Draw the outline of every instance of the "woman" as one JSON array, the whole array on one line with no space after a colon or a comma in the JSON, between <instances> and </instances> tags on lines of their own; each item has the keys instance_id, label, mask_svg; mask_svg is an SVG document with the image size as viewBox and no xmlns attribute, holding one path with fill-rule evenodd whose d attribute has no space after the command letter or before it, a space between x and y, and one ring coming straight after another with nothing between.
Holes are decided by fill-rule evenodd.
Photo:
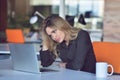
<instances>
[{"instance_id":1,"label":"woman","mask_svg":"<svg viewBox=\"0 0 120 80\"><path fill-rule=\"evenodd\" d=\"M87 71L88 72L95 73L95 65L96 61L93 49L89 35L87 32L81 29L76 28L71 26L67 21L58 16L54 16L54 15L46 18L43 23L42 34L42 40L43 38L42 46L43 44L41 51L40 49L40 53L41 65L45 67L46 67L52 64L55 60L55 58L60 57L62 61L59 65L61 67L70 69L75 70Z\"/></svg>"}]
</instances>

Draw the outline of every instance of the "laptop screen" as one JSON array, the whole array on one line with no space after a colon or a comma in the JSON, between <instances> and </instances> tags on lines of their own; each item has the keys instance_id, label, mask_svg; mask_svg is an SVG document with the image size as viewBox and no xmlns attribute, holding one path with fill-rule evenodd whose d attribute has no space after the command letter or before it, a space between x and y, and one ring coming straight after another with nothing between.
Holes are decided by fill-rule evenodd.
<instances>
[{"instance_id":1,"label":"laptop screen","mask_svg":"<svg viewBox=\"0 0 120 80\"><path fill-rule=\"evenodd\" d=\"M55 72L59 71L58 66L56 69L56 64L52 63L54 64L48 67L42 67L40 63L40 61L38 61L38 57L36 56L38 56L38 52L37 52L35 47L34 44L29 44L31 43L27 44L23 44L15 43L11 43L10 45L9 43L10 51L11 55L13 64L13 68L16 70L22 71L35 73L46 72Z\"/></svg>"},{"instance_id":2,"label":"laptop screen","mask_svg":"<svg viewBox=\"0 0 120 80\"><path fill-rule=\"evenodd\" d=\"M22 71L28 72L39 73L39 66L40 64L38 62L36 50L34 44L24 44L14 43L10 43L9 46L12 60L13 64L13 69L17 70Z\"/></svg>"}]
</instances>

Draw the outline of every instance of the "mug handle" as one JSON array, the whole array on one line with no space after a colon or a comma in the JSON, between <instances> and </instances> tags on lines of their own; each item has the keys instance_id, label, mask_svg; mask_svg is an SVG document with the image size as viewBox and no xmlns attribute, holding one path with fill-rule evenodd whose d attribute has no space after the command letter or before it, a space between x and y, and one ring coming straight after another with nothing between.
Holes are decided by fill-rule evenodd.
<instances>
[{"instance_id":1,"label":"mug handle","mask_svg":"<svg viewBox=\"0 0 120 80\"><path fill-rule=\"evenodd\" d=\"M111 76L113 74L114 70L112 65L110 64L108 64L108 67L111 67L111 71L112 69L111 73L108 73L108 76Z\"/></svg>"}]
</instances>

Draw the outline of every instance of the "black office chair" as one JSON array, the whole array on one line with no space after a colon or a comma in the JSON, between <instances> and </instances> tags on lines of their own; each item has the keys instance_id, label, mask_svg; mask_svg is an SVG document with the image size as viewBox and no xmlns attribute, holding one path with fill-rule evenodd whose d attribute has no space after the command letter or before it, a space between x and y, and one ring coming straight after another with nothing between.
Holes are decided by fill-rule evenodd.
<instances>
[{"instance_id":1,"label":"black office chair","mask_svg":"<svg viewBox=\"0 0 120 80\"><path fill-rule=\"evenodd\" d=\"M71 26L74 26L74 20L75 16L72 16L66 15L66 19Z\"/></svg>"},{"instance_id":2,"label":"black office chair","mask_svg":"<svg viewBox=\"0 0 120 80\"><path fill-rule=\"evenodd\" d=\"M90 18L92 15L92 11L86 11L85 14L85 18Z\"/></svg>"},{"instance_id":3,"label":"black office chair","mask_svg":"<svg viewBox=\"0 0 120 80\"><path fill-rule=\"evenodd\" d=\"M78 17L78 22L84 25L86 25L86 24L83 14L80 14L79 19Z\"/></svg>"}]
</instances>

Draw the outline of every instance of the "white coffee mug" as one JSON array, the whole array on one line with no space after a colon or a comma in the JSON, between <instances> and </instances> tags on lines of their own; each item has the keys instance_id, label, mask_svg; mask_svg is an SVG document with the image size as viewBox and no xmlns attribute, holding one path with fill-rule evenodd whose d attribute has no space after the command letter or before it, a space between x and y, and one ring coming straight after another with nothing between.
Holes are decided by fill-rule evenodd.
<instances>
[{"instance_id":1,"label":"white coffee mug","mask_svg":"<svg viewBox=\"0 0 120 80\"><path fill-rule=\"evenodd\" d=\"M106 78L107 76L111 76L113 74L114 70L112 65L105 62L97 62L96 65L96 77L101 78ZM112 71L110 72L112 73L108 73L108 67L110 67Z\"/></svg>"}]
</instances>

